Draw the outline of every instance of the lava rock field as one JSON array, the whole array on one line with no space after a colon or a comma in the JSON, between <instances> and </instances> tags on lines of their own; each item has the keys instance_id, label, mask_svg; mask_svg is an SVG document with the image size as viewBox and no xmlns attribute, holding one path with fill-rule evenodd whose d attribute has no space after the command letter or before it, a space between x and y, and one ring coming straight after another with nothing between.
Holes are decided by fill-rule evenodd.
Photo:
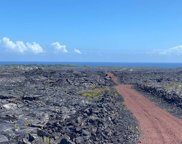
<instances>
[{"instance_id":1,"label":"lava rock field","mask_svg":"<svg viewBox=\"0 0 182 144\"><path fill-rule=\"evenodd\" d=\"M130 144L137 143L139 132L138 133L137 123L130 112L124 106L122 97L117 94L113 87L114 84L104 71L95 69L78 68L46 66L34 66L17 65L15 66L1 66L0 69L0 143L5 144L84 144L107 144L112 143L116 144L121 143L125 143ZM84 93L94 93L97 88L95 95L81 95Z\"/></svg>"}]
</instances>

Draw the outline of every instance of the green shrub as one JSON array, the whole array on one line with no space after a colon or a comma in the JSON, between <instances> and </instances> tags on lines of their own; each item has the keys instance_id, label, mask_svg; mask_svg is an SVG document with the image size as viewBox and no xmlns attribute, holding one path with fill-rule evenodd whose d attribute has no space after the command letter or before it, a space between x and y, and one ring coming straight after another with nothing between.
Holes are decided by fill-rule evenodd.
<instances>
[{"instance_id":1,"label":"green shrub","mask_svg":"<svg viewBox=\"0 0 182 144\"><path fill-rule=\"evenodd\" d=\"M107 88L97 88L84 92L80 93L81 96L90 97L94 97L99 96L108 91L110 90Z\"/></svg>"}]
</instances>

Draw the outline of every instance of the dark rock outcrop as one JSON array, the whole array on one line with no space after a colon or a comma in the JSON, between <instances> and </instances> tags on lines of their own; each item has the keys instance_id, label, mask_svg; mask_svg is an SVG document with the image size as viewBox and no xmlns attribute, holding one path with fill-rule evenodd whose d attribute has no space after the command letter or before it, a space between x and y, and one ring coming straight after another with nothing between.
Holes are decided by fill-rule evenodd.
<instances>
[{"instance_id":1,"label":"dark rock outcrop","mask_svg":"<svg viewBox=\"0 0 182 144\"><path fill-rule=\"evenodd\" d=\"M75 144L112 143L116 144L121 143L136 143L138 136L137 123L130 113L128 112L123 104L123 99L112 89L113 83L111 80L103 71L95 69L90 69L72 68L53 66L8 66L0 68L0 114L0 142L4 143L19 144L38 144L42 143L51 144ZM86 97L79 95L81 93L93 90L94 88L101 89L110 89L106 91L103 90L98 96L92 97Z\"/></svg>"}]
</instances>

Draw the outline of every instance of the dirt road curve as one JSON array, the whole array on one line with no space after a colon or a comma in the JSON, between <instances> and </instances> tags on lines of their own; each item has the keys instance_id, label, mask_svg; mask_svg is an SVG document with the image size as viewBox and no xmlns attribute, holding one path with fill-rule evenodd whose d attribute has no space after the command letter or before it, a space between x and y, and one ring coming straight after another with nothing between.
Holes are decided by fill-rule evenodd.
<instances>
[{"instance_id":1,"label":"dirt road curve","mask_svg":"<svg viewBox=\"0 0 182 144\"><path fill-rule=\"evenodd\" d=\"M175 117L170 114L164 110L158 107L141 94L132 88L131 85L126 85L120 84L117 80L117 76L116 78L113 74L109 73L113 80L117 85L116 88L119 94L120 94L124 97L125 103L127 107L133 114L135 116L139 123L141 134L139 141L139 143L144 144L182 144L182 120Z\"/></svg>"}]
</instances>

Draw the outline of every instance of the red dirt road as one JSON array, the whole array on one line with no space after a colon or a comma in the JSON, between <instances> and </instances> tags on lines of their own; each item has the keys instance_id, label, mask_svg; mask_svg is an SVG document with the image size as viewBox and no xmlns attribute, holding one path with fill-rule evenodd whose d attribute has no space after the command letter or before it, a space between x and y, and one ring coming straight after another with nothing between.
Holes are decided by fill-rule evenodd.
<instances>
[{"instance_id":1,"label":"red dirt road","mask_svg":"<svg viewBox=\"0 0 182 144\"><path fill-rule=\"evenodd\" d=\"M136 118L138 120L140 129L141 135L139 139L139 143L144 144L182 144L182 120L177 118L173 116L169 113L162 109L157 106L140 93L133 89L131 85L128 85L120 84L117 79L113 74L109 73L109 76L111 76L113 81L117 84L116 89L117 90L119 94L123 96L125 101L125 104L127 107L133 114Z\"/></svg>"}]
</instances>

